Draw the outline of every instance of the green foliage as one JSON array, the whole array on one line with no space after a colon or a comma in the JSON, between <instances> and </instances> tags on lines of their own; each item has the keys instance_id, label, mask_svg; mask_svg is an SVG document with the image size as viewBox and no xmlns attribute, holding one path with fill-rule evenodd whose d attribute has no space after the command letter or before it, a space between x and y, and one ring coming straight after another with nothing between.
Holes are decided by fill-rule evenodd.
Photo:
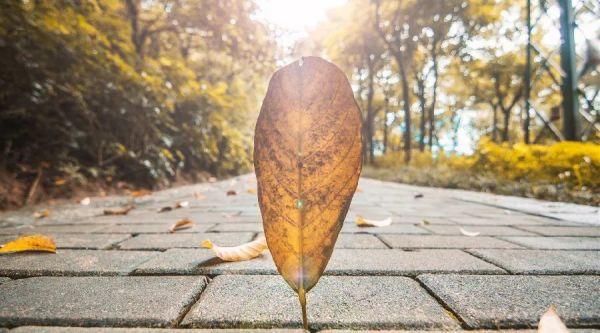
<instances>
[{"instance_id":1,"label":"green foliage","mask_svg":"<svg viewBox=\"0 0 600 333\"><path fill-rule=\"evenodd\" d=\"M26 178L35 170L44 169L44 184L48 187L56 182L81 183L93 179L103 182L126 181L136 186L151 187L158 183L173 180L179 175L193 176L202 171L218 174L236 173L249 168L251 144L249 134L253 116L258 110L258 96L262 95L264 78L274 65L275 45L268 29L252 18L256 9L253 2L235 0L214 2L194 1L155 1L142 4L140 0L72 1L29 1L7 0L0 11L0 146L3 154L0 168Z\"/></svg>"}]
</instances>

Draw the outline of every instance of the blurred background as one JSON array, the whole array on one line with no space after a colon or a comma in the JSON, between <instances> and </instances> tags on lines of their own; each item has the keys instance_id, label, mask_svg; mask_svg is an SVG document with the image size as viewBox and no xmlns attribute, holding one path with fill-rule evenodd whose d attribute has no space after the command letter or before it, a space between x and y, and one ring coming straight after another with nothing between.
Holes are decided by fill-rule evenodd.
<instances>
[{"instance_id":1,"label":"blurred background","mask_svg":"<svg viewBox=\"0 0 600 333\"><path fill-rule=\"evenodd\" d=\"M347 74L363 115L365 176L420 185L449 187L600 205L600 73L600 3L596 0L311 0L307 1L273 0L5 0L0 9L0 208L11 208L50 199L157 188L251 172L253 127L272 71L302 56L319 55L335 63Z\"/></svg>"}]
</instances>

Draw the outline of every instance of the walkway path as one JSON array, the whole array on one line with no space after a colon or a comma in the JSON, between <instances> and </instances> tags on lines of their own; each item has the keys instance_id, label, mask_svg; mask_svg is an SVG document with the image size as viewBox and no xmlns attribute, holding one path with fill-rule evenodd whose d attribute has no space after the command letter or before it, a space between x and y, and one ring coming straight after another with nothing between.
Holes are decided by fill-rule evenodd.
<instances>
[{"instance_id":1,"label":"walkway path","mask_svg":"<svg viewBox=\"0 0 600 333\"><path fill-rule=\"evenodd\" d=\"M540 315L552 304L569 327L593 331L600 328L600 214L597 208L459 191L418 187L362 179L326 273L309 296L309 321L313 330L354 329L462 330L535 327ZM53 208L48 218L35 220L29 210L0 215L0 245L20 234L41 233L53 236L59 248L56 254L27 253L0 256L0 300L0 327L12 328L11 332L97 332L97 328L83 330L79 327L146 327L189 328L273 328L275 332L299 327L301 316L295 295L277 274L269 255L250 261L234 263L218 263L209 250L199 248L201 241L208 238L220 245L236 245L253 239L262 231L253 178L249 175L221 182L181 187L134 199L136 208L125 216L101 216L103 209L128 203L129 197L93 199L89 206L74 204ZM357 228L354 221L358 214L371 219L393 218L392 226L377 228ZM171 224L186 216L197 222L193 228L173 233L167 232ZM158 209L182 200L190 201L189 207L157 214ZM107 329L100 332L137 332L148 330ZM477 236L463 236L464 231L481 233ZM237 195L226 196L228 190L235 190Z\"/></svg>"}]
</instances>

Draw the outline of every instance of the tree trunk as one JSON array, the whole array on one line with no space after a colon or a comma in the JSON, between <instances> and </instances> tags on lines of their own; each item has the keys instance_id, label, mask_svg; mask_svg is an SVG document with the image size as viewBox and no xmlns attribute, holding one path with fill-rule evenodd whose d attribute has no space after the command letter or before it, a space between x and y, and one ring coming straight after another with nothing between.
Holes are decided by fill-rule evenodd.
<instances>
[{"instance_id":1,"label":"tree trunk","mask_svg":"<svg viewBox=\"0 0 600 333\"><path fill-rule=\"evenodd\" d=\"M492 134L492 140L493 142L497 142L498 124L498 120L497 109L498 109L496 104L491 104L493 109L493 115Z\"/></svg>"},{"instance_id":2,"label":"tree trunk","mask_svg":"<svg viewBox=\"0 0 600 333\"><path fill-rule=\"evenodd\" d=\"M432 58L433 72L434 78L432 90L433 90L432 95L432 99L429 111L429 122L428 135L429 139L428 144L430 152L433 146L435 127L435 110L437 98L438 77L439 77L438 67L437 50L436 42L435 39L432 48Z\"/></svg>"},{"instance_id":3,"label":"tree trunk","mask_svg":"<svg viewBox=\"0 0 600 333\"><path fill-rule=\"evenodd\" d=\"M371 165L374 160L374 146L373 142L374 132L374 112L373 108L374 86L374 67L373 60L367 57L368 70L367 103L367 132L366 130L368 145L368 161Z\"/></svg>"},{"instance_id":4,"label":"tree trunk","mask_svg":"<svg viewBox=\"0 0 600 333\"><path fill-rule=\"evenodd\" d=\"M421 114L420 122L419 151L423 152L425 147L426 125L426 115L427 111L426 107L425 88L425 83L423 78L416 77L417 85L417 91L419 102Z\"/></svg>"},{"instance_id":5,"label":"tree trunk","mask_svg":"<svg viewBox=\"0 0 600 333\"><path fill-rule=\"evenodd\" d=\"M510 113L510 109L506 110L507 109L502 109L504 117L503 124L502 141L505 142L509 141L509 133Z\"/></svg>"},{"instance_id":6,"label":"tree trunk","mask_svg":"<svg viewBox=\"0 0 600 333\"><path fill-rule=\"evenodd\" d=\"M400 70L400 74L402 91L403 104L405 129L404 136L404 159L406 163L409 163L411 159L411 122L410 105L409 86L404 64L401 54L396 54L395 58L398 64Z\"/></svg>"}]
</instances>

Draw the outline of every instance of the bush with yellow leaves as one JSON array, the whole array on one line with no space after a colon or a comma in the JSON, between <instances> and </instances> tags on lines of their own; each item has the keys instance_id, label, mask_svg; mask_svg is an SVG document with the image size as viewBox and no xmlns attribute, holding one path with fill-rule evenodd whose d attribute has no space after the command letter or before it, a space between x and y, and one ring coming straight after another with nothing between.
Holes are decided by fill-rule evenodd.
<instances>
[{"instance_id":1,"label":"bush with yellow leaves","mask_svg":"<svg viewBox=\"0 0 600 333\"><path fill-rule=\"evenodd\" d=\"M428 152L414 152L410 165L405 165L402 152L391 153L378 157L374 168L366 168L364 174L372 177L422 185L478 190L505 194L526 196L552 200L567 201L596 205L600 204L600 145L594 143L564 142L551 145L497 144L483 138L472 155L464 156L440 152L434 156Z\"/></svg>"}]
</instances>

